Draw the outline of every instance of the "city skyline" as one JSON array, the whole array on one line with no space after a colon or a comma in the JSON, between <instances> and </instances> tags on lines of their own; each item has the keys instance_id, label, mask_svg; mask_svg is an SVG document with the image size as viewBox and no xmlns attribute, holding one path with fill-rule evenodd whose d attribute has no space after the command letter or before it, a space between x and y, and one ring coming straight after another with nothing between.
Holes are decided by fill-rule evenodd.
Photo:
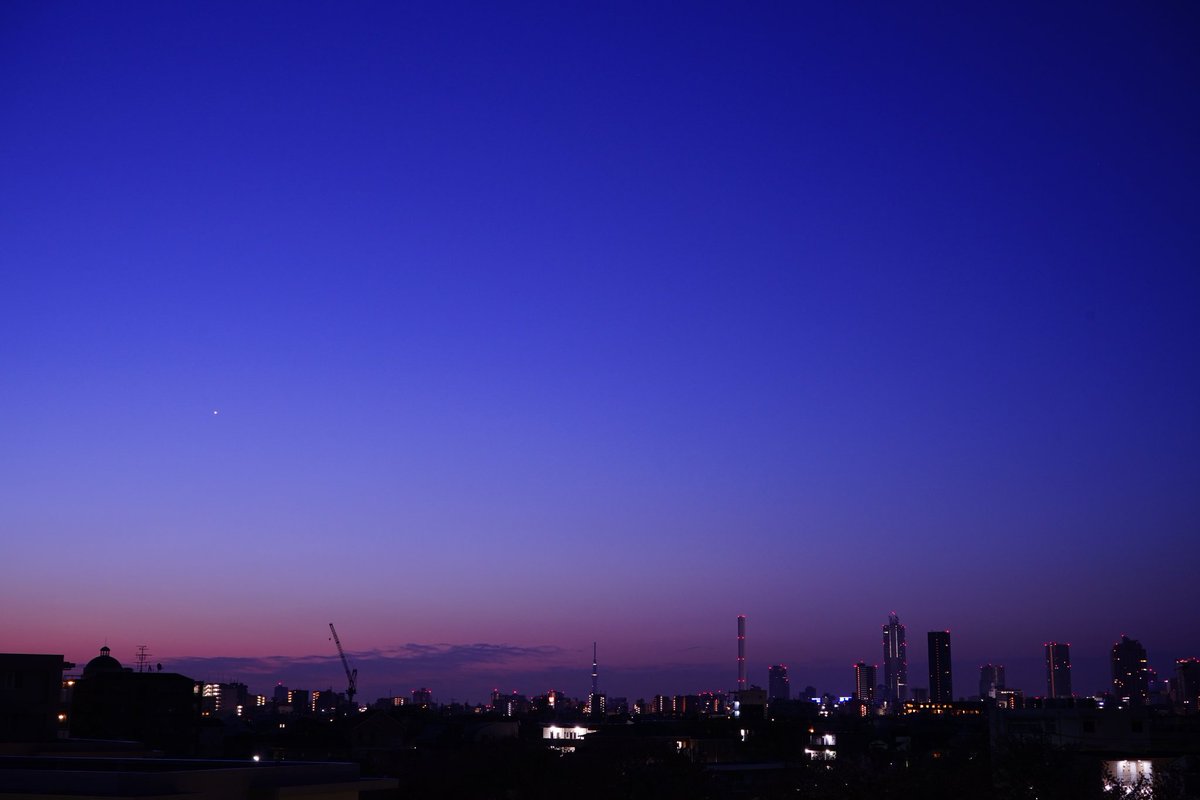
<instances>
[{"instance_id":1,"label":"city skyline","mask_svg":"<svg viewBox=\"0 0 1200 800\"><path fill-rule=\"evenodd\" d=\"M290 668L336 688L346 680L327 626L332 621L360 676L362 696L429 685L442 699L494 687L587 694L592 642L599 642L601 690L616 695L732 688L735 615L747 615L747 682L766 686L768 665L788 664L790 686L851 690L853 663L877 664L885 677L878 628L894 608L913 636L906 685L925 684L925 631L950 629L960 692L986 663L1004 663L1009 684L1036 695L1045 685L1044 642L1070 642L1075 692L1111 685L1111 643L1123 632L1143 643L1155 668L1200 653L1183 616L1197 604L1193 569L1200 557L1200 237L1194 188L1200 184L1200 6L904 7L900 6L561 4L96 3L11 0L0 16L0 492L0 601L4 650L89 659L105 641L128 663L138 646L200 678Z\"/></svg>"},{"instance_id":2,"label":"city skyline","mask_svg":"<svg viewBox=\"0 0 1200 800\"><path fill-rule=\"evenodd\" d=\"M739 667L736 644L730 644L725 662L660 665L616 665L599 670L596 659L598 642L585 649L583 669L569 662L574 651L549 644L534 648L487 644L435 645L410 644L374 651L347 650L352 666L369 665L363 672L365 691L358 699L365 704L379 697L407 695L412 689L430 687L439 702L485 702L494 690L530 696L556 690L585 701L598 684L600 694L632 700L663 694L693 694L701 692L736 692ZM1041 656L1018 655L985 662L954 656L951 666L965 683L952 698L956 700L971 697L980 670L997 665L1006 688L1022 690L1027 697L1050 697L1047 668L1052 647L1065 659L1068 688L1055 696L1097 696L1113 690L1113 647L1110 643L1101 655L1086 653L1081 660L1065 642L1040 644ZM264 695L278 682L293 688L345 690L345 680L338 654L313 653L299 657L181 656L167 659L168 668L207 682L242 682ZM763 661L757 677L757 663L749 662L746 685L770 690L772 669L781 668L794 698L808 685L834 697L854 695L858 665L863 664L878 675L879 687L885 685L883 668L870 661L835 665L826 658L819 661L800 659L799 669ZM1145 667L1155 669L1162 681L1171 675L1176 661L1195 657L1184 654L1161 655L1158 661L1151 657ZM923 675L929 668L928 660L909 660L906 667ZM949 631L929 632L930 653L936 636L946 639L938 647L948 649ZM129 667L137 656L139 645L125 658L116 657ZM78 669L98 652L93 650L76 663ZM151 651L146 657L152 662L162 660Z\"/></svg>"}]
</instances>

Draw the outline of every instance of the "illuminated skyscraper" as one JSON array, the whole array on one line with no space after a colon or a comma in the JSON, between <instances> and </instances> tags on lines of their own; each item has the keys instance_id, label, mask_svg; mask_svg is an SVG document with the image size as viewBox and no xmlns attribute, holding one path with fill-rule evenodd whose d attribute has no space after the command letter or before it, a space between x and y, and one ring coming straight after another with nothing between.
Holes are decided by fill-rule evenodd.
<instances>
[{"instance_id":1,"label":"illuminated skyscraper","mask_svg":"<svg viewBox=\"0 0 1200 800\"><path fill-rule=\"evenodd\" d=\"M929 697L932 702L939 703L953 702L951 652L949 631L933 631L927 634L928 648Z\"/></svg>"},{"instance_id":2,"label":"illuminated skyscraper","mask_svg":"<svg viewBox=\"0 0 1200 800\"><path fill-rule=\"evenodd\" d=\"M1004 665L986 664L981 666L980 671L979 693L980 699L997 698L997 692L1006 689L1005 670Z\"/></svg>"},{"instance_id":3,"label":"illuminated skyscraper","mask_svg":"<svg viewBox=\"0 0 1200 800\"><path fill-rule=\"evenodd\" d=\"M1045 653L1047 673L1047 696L1051 698L1065 698L1072 697L1070 656L1069 651L1069 643L1050 642L1045 644Z\"/></svg>"},{"instance_id":4,"label":"illuminated skyscraper","mask_svg":"<svg viewBox=\"0 0 1200 800\"><path fill-rule=\"evenodd\" d=\"M1115 697L1128 704L1144 705L1149 695L1149 669L1145 650L1138 640L1133 640L1122 634L1121 640L1114 644L1111 653L1111 661L1113 686L1112 690Z\"/></svg>"},{"instance_id":5,"label":"illuminated skyscraper","mask_svg":"<svg viewBox=\"0 0 1200 800\"><path fill-rule=\"evenodd\" d=\"M768 695L768 701L773 702L779 700L790 700L790 685L788 675L788 671L786 665L774 665L769 668Z\"/></svg>"},{"instance_id":6,"label":"illuminated skyscraper","mask_svg":"<svg viewBox=\"0 0 1200 800\"><path fill-rule=\"evenodd\" d=\"M877 674L877 669L875 665L869 665L863 662L854 664L855 676L855 698L870 703L874 703Z\"/></svg>"},{"instance_id":7,"label":"illuminated skyscraper","mask_svg":"<svg viewBox=\"0 0 1200 800\"><path fill-rule=\"evenodd\" d=\"M893 612L889 616L889 623L883 626L883 641L885 681L884 685L885 695L884 699L893 704L903 702L907 697L907 659L904 627L899 621L897 613Z\"/></svg>"}]
</instances>

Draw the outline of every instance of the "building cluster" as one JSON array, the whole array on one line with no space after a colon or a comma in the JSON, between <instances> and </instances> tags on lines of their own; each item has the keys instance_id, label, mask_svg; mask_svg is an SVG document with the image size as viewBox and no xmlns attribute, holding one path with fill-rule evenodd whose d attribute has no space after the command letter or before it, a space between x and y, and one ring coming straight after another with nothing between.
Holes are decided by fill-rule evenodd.
<instances>
[{"instance_id":1,"label":"building cluster","mask_svg":"<svg viewBox=\"0 0 1200 800\"><path fill-rule=\"evenodd\" d=\"M1003 711L1080 699L1071 682L1071 644L1054 641L1044 643L1046 691L1030 695L1008 684L1005 665L990 662L980 666L976 693L955 695L950 631L927 632L928 685L910 685L905 625L893 611L882 628L882 665L859 661L853 665L853 691L847 695L820 693L810 685L794 693L787 665L774 663L768 669L766 690L749 682L746 673L746 616L737 616L736 689L657 695L647 698L610 697L601 690L597 649L593 648L590 693L580 700L555 689L531 696L494 690L486 704L455 704L453 711L479 716L591 721L622 719L748 718L768 715L795 716L814 708L820 717L848 713L860 716L933 712L970 711L982 704ZM283 726L293 717L330 717L367 710L341 691L291 688L278 683L270 695L253 694L243 682L201 682L147 663L143 647L133 669L122 666L106 646L78 672L58 656L2 655L9 672L22 675L22 693L9 692L0 721L0 735L46 728L59 737L141 740L170 751L172 735L186 737L206 719L272 720ZM1107 691L1090 697L1099 707L1152 707L1189 715L1200 710L1200 658L1179 658L1169 679L1161 681L1149 664L1145 649L1138 640L1122 635L1110 651L1112 682ZM439 710L432 689L423 686L406 695L381 697L372 709Z\"/></svg>"},{"instance_id":2,"label":"building cluster","mask_svg":"<svg viewBox=\"0 0 1200 800\"><path fill-rule=\"evenodd\" d=\"M877 682L879 665L862 662L854 664L854 699L862 704L863 709L879 713L902 712L913 704L948 704L957 700L980 701L994 704L1000 709L1021 708L1026 701L1024 691L1007 685L1005 665L988 663L979 666L978 694L956 698L954 693L950 630L927 632L928 688L909 685L906 632L896 613L892 612L882 630L883 658L883 681ZM1110 689L1095 696L1101 705L1172 707L1182 712L1195 711L1197 702L1197 677L1200 660L1193 658L1179 659L1175 665L1175 675L1162 682L1149 665L1145 649L1138 641L1124 635L1113 645L1110 655L1112 681ZM1072 686L1070 644L1052 641L1043 644L1046 680L1044 699L1066 699L1078 697ZM744 618L739 618L739 648L744 649ZM776 667L772 667L770 680L774 681Z\"/></svg>"},{"instance_id":3,"label":"building cluster","mask_svg":"<svg viewBox=\"0 0 1200 800\"><path fill-rule=\"evenodd\" d=\"M253 709L265 710L269 701L248 694L245 685L206 683L148 664L142 647L133 667L124 667L106 646L78 672L61 655L0 654L0 794L6 797L55 797L67 800L186 796L201 800L238 800L297 793L339 800L357 800L365 792L392 790L398 783L390 778L364 778L361 767L353 763L296 763L238 751L238 733L247 730ZM288 701L321 704L320 692L292 695Z\"/></svg>"},{"instance_id":4,"label":"building cluster","mask_svg":"<svg viewBox=\"0 0 1200 800\"><path fill-rule=\"evenodd\" d=\"M565 720L720 718L740 718L758 715L797 716L798 708L813 709L821 716L850 713L860 716L896 714L977 714L984 705L1001 711L1045 706L1048 701L1079 700L1071 681L1070 643L1046 642L1043 646L1046 675L1045 693L1030 694L1008 684L1005 665L989 662L979 667L977 693L955 695L951 631L931 631L926 634L928 677L926 686L912 686L909 679L906 628L894 611L882 627L883 665L860 662L853 664L853 691L848 695L821 693L809 685L794 694L787 664L772 664L768 669L766 690L750 682L747 676L747 617L737 616L735 689L639 698L609 697L600 690L598 662L594 644L590 693L583 699L572 698L556 690L530 697L493 691L489 704L461 707L475 714L497 714L510 718L553 715ZM1189 713L1197 709L1200 686L1200 658L1178 659L1174 677L1161 682L1149 666L1144 647L1139 642L1124 635L1111 650L1112 689L1091 697L1099 707L1151 706ZM383 698L375 706L402 705L409 701L404 698ZM414 692L413 703L432 704L426 689L419 702Z\"/></svg>"},{"instance_id":5,"label":"building cluster","mask_svg":"<svg viewBox=\"0 0 1200 800\"><path fill-rule=\"evenodd\" d=\"M1072 690L1069 644L1046 642L1046 692L1030 698L1008 686L1004 664L981 665L977 693L966 699L954 696L950 632L927 633L928 687L910 686L905 627L894 612L882 628L883 668L861 661L854 665L854 690L848 695L821 694L811 685L794 692L786 664L770 665L766 690L752 684L746 674L746 618L738 617L736 689L658 696L633 701L604 694L594 646L589 695L575 699L556 689L532 696L495 690L486 704L438 704L430 687L360 706L346 692L275 687L270 695L255 695L243 683L198 681L137 659L135 668L124 667L106 647L78 672L59 655L0 655L0 742L0 767L66 787L60 768L47 766L66 753L108 759L106 769L125 770L141 793L186 793L192 775L216 758L277 765L338 761L357 763L362 775L408 780L432 763L453 764L491 742L504 741L506 756L572 758L661 766L677 777L680 763L703 785L811 787L824 780L878 780L861 796L875 796L888 781L940 781L950 769L970 783L1021 771L1033 747L1039 764L1057 759L1071 780L1100 780L1124 787L1144 786L1151 777L1173 774L1200 787L1200 765L1190 756L1200 745L1200 659L1179 659L1167 691L1154 674L1141 643L1124 636L1111 648L1112 686L1100 696L1079 697ZM174 767L145 768L144 756L179 759L178 781L162 783ZM1036 786L1054 771L1035 770L1021 777ZM274 775L275 782L299 780L298 767ZM313 772L327 787L335 772ZM105 785L105 796L121 796L117 786ZM1046 785L1041 796L1065 796ZM88 798L92 794L60 792L63 797ZM238 797L227 785L219 796Z\"/></svg>"}]
</instances>

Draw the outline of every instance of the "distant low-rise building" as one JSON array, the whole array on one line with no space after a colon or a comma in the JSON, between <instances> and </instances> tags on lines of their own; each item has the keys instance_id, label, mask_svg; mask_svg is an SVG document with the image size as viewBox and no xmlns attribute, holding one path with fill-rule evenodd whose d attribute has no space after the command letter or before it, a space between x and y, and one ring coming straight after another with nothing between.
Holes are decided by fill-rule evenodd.
<instances>
[{"instance_id":1,"label":"distant low-rise building","mask_svg":"<svg viewBox=\"0 0 1200 800\"><path fill-rule=\"evenodd\" d=\"M211 716L228 717L242 716L250 702L247 686L241 683L207 683L202 686L201 702L202 714Z\"/></svg>"},{"instance_id":2,"label":"distant low-rise building","mask_svg":"<svg viewBox=\"0 0 1200 800\"><path fill-rule=\"evenodd\" d=\"M767 692L757 685L750 688L734 693L734 717L761 719L765 716L767 701Z\"/></svg>"},{"instance_id":3,"label":"distant low-rise building","mask_svg":"<svg viewBox=\"0 0 1200 800\"><path fill-rule=\"evenodd\" d=\"M1025 703L1025 699L1023 691L1018 689L1013 689L1005 688L996 690L996 700L997 708L1004 710L1011 710L1023 708Z\"/></svg>"}]
</instances>

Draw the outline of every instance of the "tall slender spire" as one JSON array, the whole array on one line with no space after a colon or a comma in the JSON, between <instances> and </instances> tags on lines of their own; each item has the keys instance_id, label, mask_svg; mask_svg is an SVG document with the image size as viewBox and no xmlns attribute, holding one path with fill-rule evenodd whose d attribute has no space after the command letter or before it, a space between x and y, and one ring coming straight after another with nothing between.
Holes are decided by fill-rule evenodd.
<instances>
[{"instance_id":1,"label":"tall slender spire","mask_svg":"<svg viewBox=\"0 0 1200 800\"><path fill-rule=\"evenodd\" d=\"M744 614L737 617L738 629L737 642L738 648L737 665L738 669L737 684L737 691L744 691L747 687L745 656L745 626L746 618Z\"/></svg>"},{"instance_id":2,"label":"tall slender spire","mask_svg":"<svg viewBox=\"0 0 1200 800\"><path fill-rule=\"evenodd\" d=\"M591 692L593 699L598 693L598 667L596 645L596 641L593 644L593 657L592 680L592 687Z\"/></svg>"}]
</instances>

